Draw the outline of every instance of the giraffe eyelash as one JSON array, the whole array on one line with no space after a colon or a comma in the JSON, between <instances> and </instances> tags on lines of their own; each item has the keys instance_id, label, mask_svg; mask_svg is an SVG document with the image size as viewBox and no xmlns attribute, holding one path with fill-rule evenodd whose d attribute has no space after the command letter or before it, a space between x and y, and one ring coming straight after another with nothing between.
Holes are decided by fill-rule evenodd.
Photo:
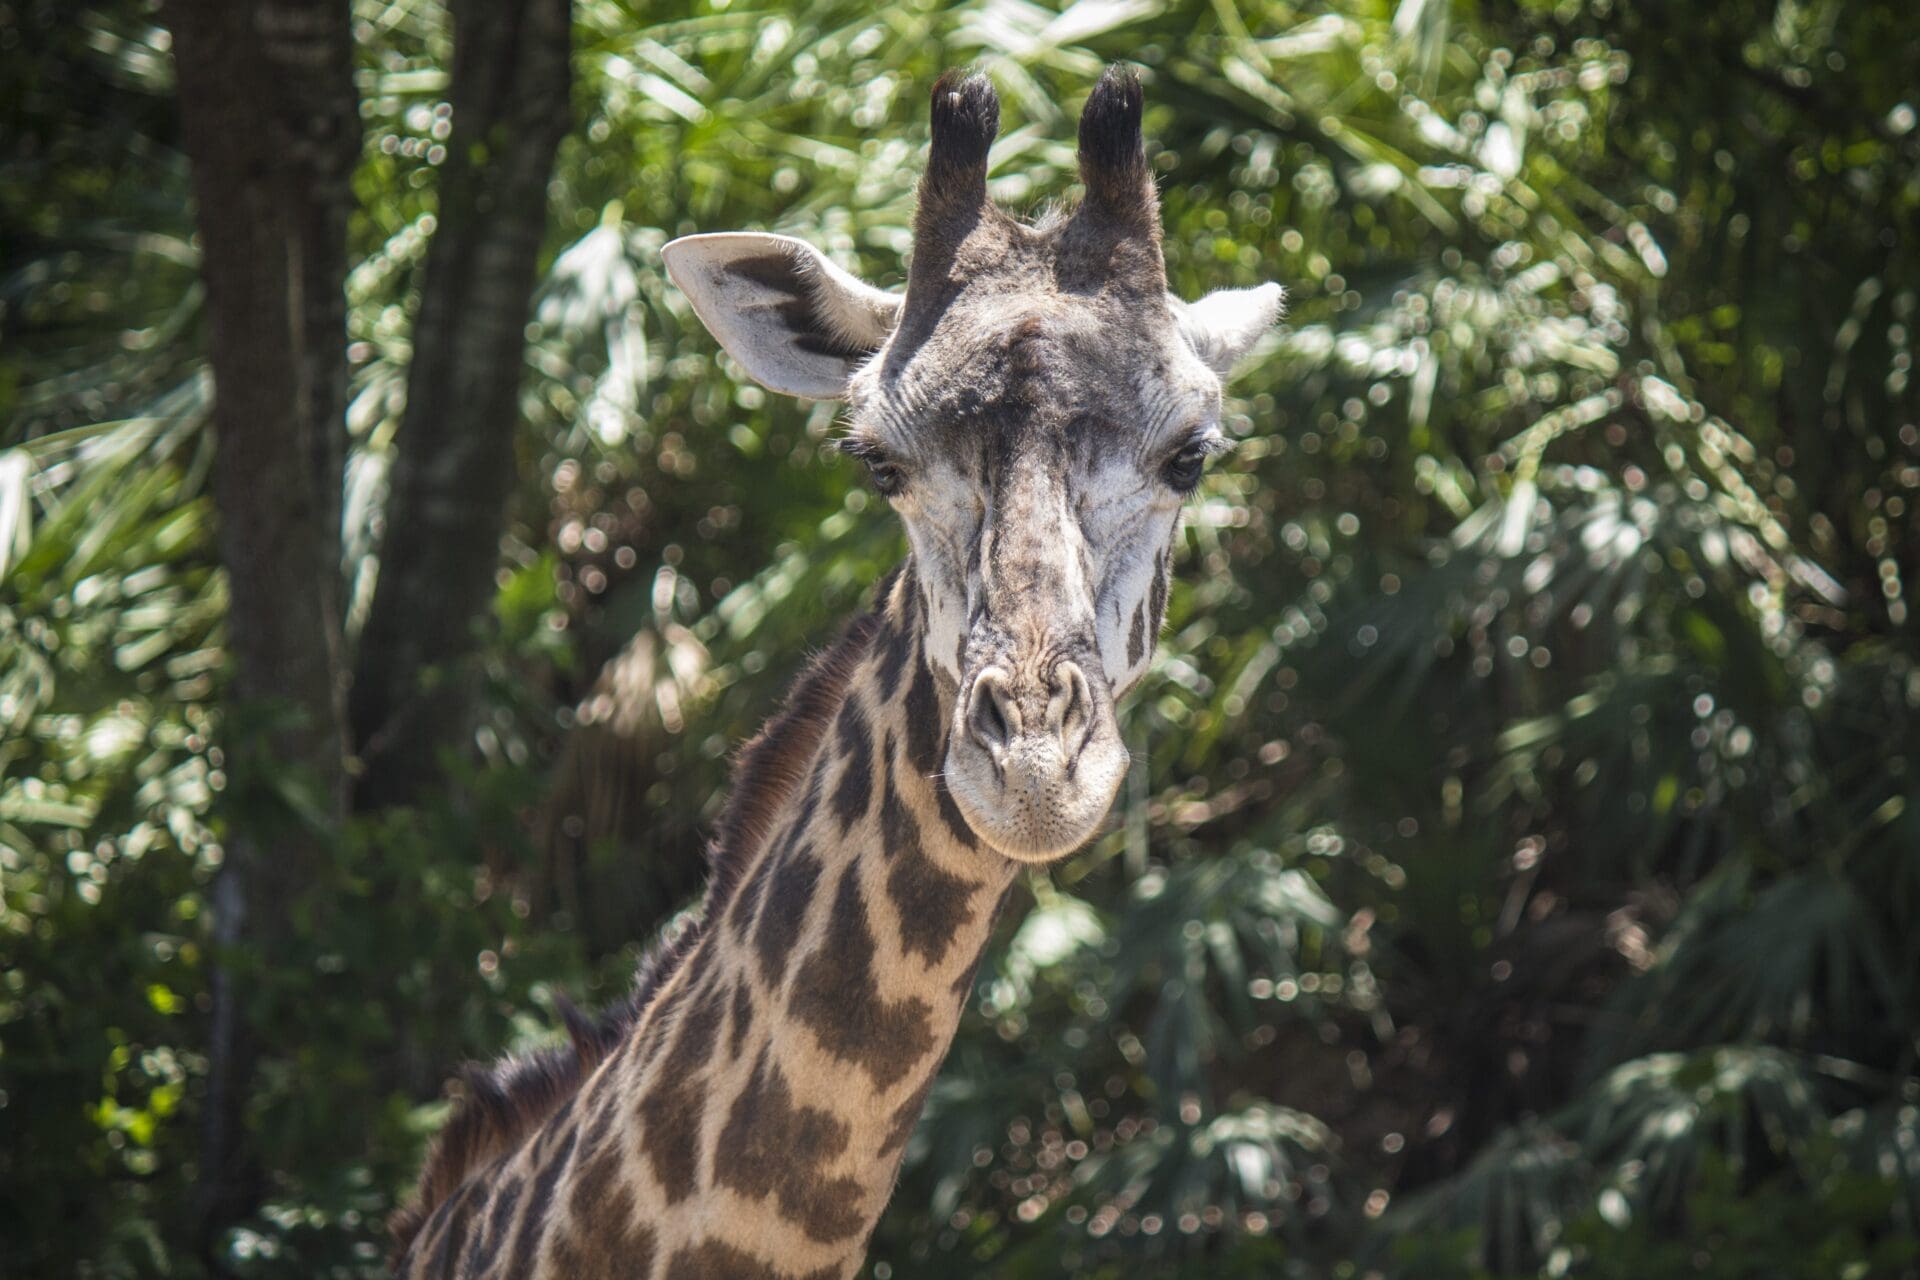
<instances>
[{"instance_id":1,"label":"giraffe eyelash","mask_svg":"<svg viewBox=\"0 0 1920 1280\"><path fill-rule=\"evenodd\" d=\"M1189 434L1176 449L1175 454L1196 449L1206 458L1228 455L1238 449L1240 443L1205 427Z\"/></svg>"},{"instance_id":2,"label":"giraffe eyelash","mask_svg":"<svg viewBox=\"0 0 1920 1280\"><path fill-rule=\"evenodd\" d=\"M870 464L883 463L890 460L887 451L876 441L869 437L861 435L850 435L831 442L830 446L841 454Z\"/></svg>"}]
</instances>

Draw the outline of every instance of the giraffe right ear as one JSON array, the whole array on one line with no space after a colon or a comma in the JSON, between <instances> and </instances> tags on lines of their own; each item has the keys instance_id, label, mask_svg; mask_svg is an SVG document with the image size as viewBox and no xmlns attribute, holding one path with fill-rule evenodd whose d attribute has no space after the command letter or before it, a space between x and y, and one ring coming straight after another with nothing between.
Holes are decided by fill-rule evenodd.
<instances>
[{"instance_id":1,"label":"giraffe right ear","mask_svg":"<svg viewBox=\"0 0 1920 1280\"><path fill-rule=\"evenodd\" d=\"M843 398L851 371L883 344L895 325L901 297L876 289L834 265L812 246L791 237L761 233L717 233L684 237L668 243L662 251L666 270L714 336L757 382L774 391L818 400Z\"/></svg>"}]
</instances>

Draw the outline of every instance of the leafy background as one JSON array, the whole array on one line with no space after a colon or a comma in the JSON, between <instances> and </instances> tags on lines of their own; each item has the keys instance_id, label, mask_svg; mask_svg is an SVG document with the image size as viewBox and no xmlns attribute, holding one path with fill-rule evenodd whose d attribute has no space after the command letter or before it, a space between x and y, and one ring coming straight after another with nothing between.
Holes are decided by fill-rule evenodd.
<instances>
[{"instance_id":1,"label":"leafy background","mask_svg":"<svg viewBox=\"0 0 1920 1280\"><path fill-rule=\"evenodd\" d=\"M1244 441L1191 506L1162 654L1127 719L1137 762L1107 834L1015 895L872 1250L871 1276L1914 1276L1920 1196L1920 685L1910 613L1920 461L1913 365L1920 148L1910 19L1867 2L1172 3L575 3L575 123L557 159L522 388L521 466L479 667L485 693L441 797L342 831L252 1012L276 1051L248 1113L272 1164L269 1201L221 1239L214 1266L239 1275L378 1275L384 1214L404 1192L456 1063L554 1039L553 992L611 999L660 924L693 902L730 752L902 548L883 506L822 450L833 412L765 397L718 353L659 269L660 244L692 230L787 229L885 285L901 281L931 78L968 61L995 77L1005 105L992 191L1017 211L1071 195L1074 113L1104 62L1140 66L1176 290L1284 281L1291 315L1236 381L1229 430ZM211 883L228 834L277 782L227 755L225 590L213 539L206 336L167 28L149 4L0 1L0 877L0 1269L11 1275L194 1275L205 1265L185 1235L207 1058ZM344 569L362 620L445 138L448 16L431 0L353 0L364 153L354 184Z\"/></svg>"}]
</instances>

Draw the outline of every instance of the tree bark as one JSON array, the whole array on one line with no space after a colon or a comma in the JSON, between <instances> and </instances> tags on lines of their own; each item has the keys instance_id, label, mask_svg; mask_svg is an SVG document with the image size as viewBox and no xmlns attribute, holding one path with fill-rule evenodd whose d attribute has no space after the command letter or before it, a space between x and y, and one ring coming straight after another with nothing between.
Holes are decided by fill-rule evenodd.
<instances>
[{"instance_id":1,"label":"tree bark","mask_svg":"<svg viewBox=\"0 0 1920 1280\"><path fill-rule=\"evenodd\" d=\"M347 378L345 317L346 235L360 140L348 0L169 0L183 135L192 170L216 396L214 488L228 588L232 672L224 734L232 780L224 799L226 859L215 885L211 1024L196 1233L205 1261L218 1272L225 1231L260 1205L268 1172L245 1121L263 1048L254 980L292 962L289 913L349 812L349 728L367 766L359 799L369 807L414 800L436 779L437 749L456 742L467 717L469 682L460 676L491 594L506 500L514 482L519 373L553 156L569 122L570 0L454 0L453 129L440 175L439 225L428 254L381 568L351 703L343 636L340 519Z\"/></svg>"},{"instance_id":2,"label":"tree bark","mask_svg":"<svg viewBox=\"0 0 1920 1280\"><path fill-rule=\"evenodd\" d=\"M215 393L214 495L219 513L219 552L226 572L231 680L223 730L233 782L223 800L227 853L216 883L209 1081L204 1113L197 1229L201 1248L216 1270L223 1231L259 1204L264 1174L244 1119L261 1046L247 1015L253 974L271 972L293 898L323 858L346 801L339 525L347 375L345 321L346 230L359 138L348 3L344 0L171 0L165 15L173 34L183 138L191 164Z\"/></svg>"},{"instance_id":3,"label":"tree bark","mask_svg":"<svg viewBox=\"0 0 1920 1280\"><path fill-rule=\"evenodd\" d=\"M467 732L475 680L470 665L494 589L505 506L517 476L515 448L525 329L546 220L547 188L555 152L570 123L570 0L455 0L450 135L439 177L438 223L426 260L406 406L398 435L378 577L359 648L349 715L361 762L355 802L363 811L416 801L439 781L439 753L458 746Z\"/></svg>"}]
</instances>

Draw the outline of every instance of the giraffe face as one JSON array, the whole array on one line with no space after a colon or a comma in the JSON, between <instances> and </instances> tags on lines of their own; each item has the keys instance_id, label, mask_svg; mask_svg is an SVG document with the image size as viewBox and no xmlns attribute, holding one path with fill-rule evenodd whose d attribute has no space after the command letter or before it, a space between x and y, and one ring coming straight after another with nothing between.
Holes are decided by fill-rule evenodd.
<instances>
[{"instance_id":1,"label":"giraffe face","mask_svg":"<svg viewBox=\"0 0 1920 1280\"><path fill-rule=\"evenodd\" d=\"M987 202L983 175L998 108L984 79L944 80L934 93L934 143L916 225L916 246L905 298L870 289L797 240L761 235L694 236L667 246L667 266L712 330L752 375L777 391L847 400L850 425L840 447L863 462L904 523L913 554L927 660L951 680L955 706L942 769L963 815L981 838L1016 861L1050 861L1085 843L1104 820L1127 764L1114 704L1148 670L1166 606L1172 548L1184 499L1198 483L1207 456L1227 446L1219 426L1222 377L1279 314L1279 287L1221 291L1189 306L1166 293L1155 196L1139 141L1140 91L1129 75L1110 71L1090 100L1080 130L1087 199L1072 216L1028 227Z\"/></svg>"},{"instance_id":2,"label":"giraffe face","mask_svg":"<svg viewBox=\"0 0 1920 1280\"><path fill-rule=\"evenodd\" d=\"M1077 848L1098 828L1124 775L1128 757L1115 716L1115 701L1148 670L1165 607L1171 552L1183 501L1198 483L1206 455L1221 447L1219 380L1180 337L1164 292L1078 296L1055 289L1052 272L1020 270L1005 276L976 277L917 348L898 360L889 349L854 375L849 391L851 426L842 448L863 460L905 525L920 586L927 657L953 681L957 701L943 771L962 812L981 837L1016 859L1044 860Z\"/></svg>"}]
</instances>

